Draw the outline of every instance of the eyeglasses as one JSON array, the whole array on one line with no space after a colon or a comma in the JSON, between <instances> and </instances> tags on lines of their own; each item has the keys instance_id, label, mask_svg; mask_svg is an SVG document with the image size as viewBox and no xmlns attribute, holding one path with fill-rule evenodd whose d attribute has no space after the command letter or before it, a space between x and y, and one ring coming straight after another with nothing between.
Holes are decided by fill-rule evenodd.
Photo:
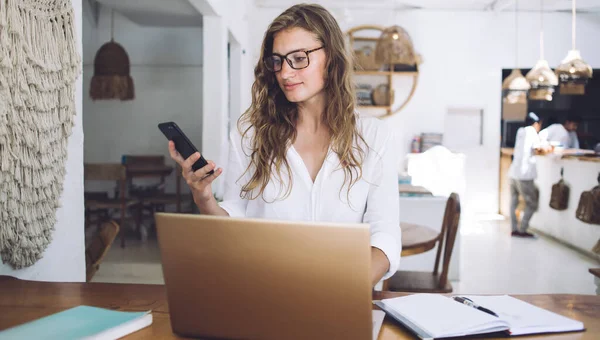
<instances>
[{"instance_id":1,"label":"eyeglasses","mask_svg":"<svg viewBox=\"0 0 600 340\"><path fill-rule=\"evenodd\" d=\"M264 59L264 64L267 69L272 72L277 72L281 71L282 67L282 62L284 58L291 68L298 70L299 69L303 69L309 66L310 61L309 58L309 54L316 51L324 48L324 46L311 50L307 50L293 51L285 55L273 54L269 56Z\"/></svg>"}]
</instances>

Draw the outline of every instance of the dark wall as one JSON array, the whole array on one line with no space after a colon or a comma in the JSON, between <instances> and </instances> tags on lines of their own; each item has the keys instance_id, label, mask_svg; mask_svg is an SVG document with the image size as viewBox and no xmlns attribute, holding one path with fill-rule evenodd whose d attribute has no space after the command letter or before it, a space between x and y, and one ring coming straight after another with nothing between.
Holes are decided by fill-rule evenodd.
<instances>
[{"instance_id":1,"label":"dark wall","mask_svg":"<svg viewBox=\"0 0 600 340\"><path fill-rule=\"evenodd\" d=\"M548 126L550 122L563 122L566 117L571 114L575 114L582 117L583 122L579 124L578 133L581 148L588 149L593 149L596 144L600 142L600 69L593 69L594 78L590 79L586 87L585 95L561 95L558 87L555 89L552 102L528 100L528 111L532 111L539 115L544 121L544 127ZM501 124L502 130L502 147L513 147L517 129L525 124L521 122L503 120ZM502 79L506 78L510 73L511 69L502 69ZM530 69L521 69L524 76Z\"/></svg>"}]
</instances>

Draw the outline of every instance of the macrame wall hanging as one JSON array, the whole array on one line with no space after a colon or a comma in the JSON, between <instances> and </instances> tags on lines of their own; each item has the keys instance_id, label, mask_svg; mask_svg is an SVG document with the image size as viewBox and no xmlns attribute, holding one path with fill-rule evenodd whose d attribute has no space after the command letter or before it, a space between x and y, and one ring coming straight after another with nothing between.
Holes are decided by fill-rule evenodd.
<instances>
[{"instance_id":1,"label":"macrame wall hanging","mask_svg":"<svg viewBox=\"0 0 600 340\"><path fill-rule=\"evenodd\" d=\"M46 248L51 241L64 180L68 138L71 134L76 112L74 99L76 79L81 71L81 61L77 48L73 9L71 0L0 0L0 253L3 263L7 263L16 269L31 266L42 257Z\"/></svg>"}]
</instances>

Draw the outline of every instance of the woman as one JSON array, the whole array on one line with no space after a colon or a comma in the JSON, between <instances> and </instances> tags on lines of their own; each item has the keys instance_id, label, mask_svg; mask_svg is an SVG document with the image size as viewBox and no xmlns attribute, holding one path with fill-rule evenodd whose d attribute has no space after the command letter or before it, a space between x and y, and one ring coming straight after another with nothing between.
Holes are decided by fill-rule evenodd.
<instances>
[{"instance_id":1,"label":"woman","mask_svg":"<svg viewBox=\"0 0 600 340\"><path fill-rule=\"evenodd\" d=\"M528 232L529 222L533 214L538 209L538 198L539 194L534 182L537 176L536 164L534 154L534 149L540 146L540 139L538 135L542 125L540 118L533 112L529 112L526 117L525 122L525 127L519 128L517 132L516 141L514 149L513 160L508 173L510 179L511 201L511 214L512 236L527 237L533 237L534 235ZM519 229L516 213L520 196L522 196L526 205Z\"/></svg>"},{"instance_id":2,"label":"woman","mask_svg":"<svg viewBox=\"0 0 600 340\"><path fill-rule=\"evenodd\" d=\"M238 217L257 217L261 218L370 224L372 255L371 276L373 285L394 273L398 267L400 254L400 238L396 159L393 134L376 118L359 118L355 112L351 62L346 50L344 36L332 15L321 6L303 4L294 6L285 11L272 22L264 37L260 59L255 68L255 81L252 87L252 104L239 120L237 131L231 132L228 168L223 202L217 204L210 185L223 171L211 161L203 168L192 173L191 166L201 155L196 154L185 160L176 152L173 142L168 143L171 156L182 168L184 177L191 188L195 202L202 214ZM214 174L206 176L214 168Z\"/></svg>"}]
</instances>

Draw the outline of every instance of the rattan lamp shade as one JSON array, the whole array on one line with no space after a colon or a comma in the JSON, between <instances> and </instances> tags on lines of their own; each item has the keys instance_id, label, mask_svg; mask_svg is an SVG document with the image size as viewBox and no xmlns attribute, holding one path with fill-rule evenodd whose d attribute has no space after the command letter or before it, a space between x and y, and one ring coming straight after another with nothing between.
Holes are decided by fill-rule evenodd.
<instances>
[{"instance_id":1,"label":"rattan lamp shade","mask_svg":"<svg viewBox=\"0 0 600 340\"><path fill-rule=\"evenodd\" d=\"M94 75L91 82L90 91L90 95L93 100L104 99L111 99L130 100L134 98L134 87L133 80L130 75L130 63L129 58L124 48L119 44L112 40L99 48L94 60Z\"/></svg>"},{"instance_id":2,"label":"rattan lamp shade","mask_svg":"<svg viewBox=\"0 0 600 340\"><path fill-rule=\"evenodd\" d=\"M558 76L560 83L560 91L562 94L581 95L585 94L585 87L588 81L592 76L593 72L591 66L582 59L578 50L570 50L567 56L556 69L556 75Z\"/></svg>"},{"instance_id":3,"label":"rattan lamp shade","mask_svg":"<svg viewBox=\"0 0 600 340\"><path fill-rule=\"evenodd\" d=\"M561 94L576 95L581 95L585 94L585 87L588 81L592 76L593 72L591 66L582 59L580 52L576 48L576 0L572 0L572 49L568 51L567 55L556 69L556 74L559 80Z\"/></svg>"},{"instance_id":4,"label":"rattan lamp shade","mask_svg":"<svg viewBox=\"0 0 600 340\"><path fill-rule=\"evenodd\" d=\"M550 68L548 62L542 59L536 63L535 67L528 72L526 76L527 81L531 84L531 88L528 95L531 100L540 100L551 101L553 97L554 88L558 83L558 79L554 72Z\"/></svg>"},{"instance_id":5,"label":"rattan lamp shade","mask_svg":"<svg viewBox=\"0 0 600 340\"><path fill-rule=\"evenodd\" d=\"M401 26L392 26L385 29L382 33L377 42L375 54L376 63L387 64L416 66L421 63L421 59L420 55L416 54L412 41L408 33Z\"/></svg>"},{"instance_id":6,"label":"rattan lamp shade","mask_svg":"<svg viewBox=\"0 0 600 340\"><path fill-rule=\"evenodd\" d=\"M505 91L504 100L511 104L522 103L526 103L527 99L527 91L531 88L528 82L519 69L513 69L511 73L503 82L502 87L503 91Z\"/></svg>"},{"instance_id":7,"label":"rattan lamp shade","mask_svg":"<svg viewBox=\"0 0 600 340\"><path fill-rule=\"evenodd\" d=\"M558 78L549 66L548 62L544 58L544 34L543 21L544 17L543 12L543 8L544 0L540 0L540 58L534 67L527 73L526 78L531 86L529 93L529 99L531 100L552 101L554 91L554 87L558 85Z\"/></svg>"}]
</instances>

